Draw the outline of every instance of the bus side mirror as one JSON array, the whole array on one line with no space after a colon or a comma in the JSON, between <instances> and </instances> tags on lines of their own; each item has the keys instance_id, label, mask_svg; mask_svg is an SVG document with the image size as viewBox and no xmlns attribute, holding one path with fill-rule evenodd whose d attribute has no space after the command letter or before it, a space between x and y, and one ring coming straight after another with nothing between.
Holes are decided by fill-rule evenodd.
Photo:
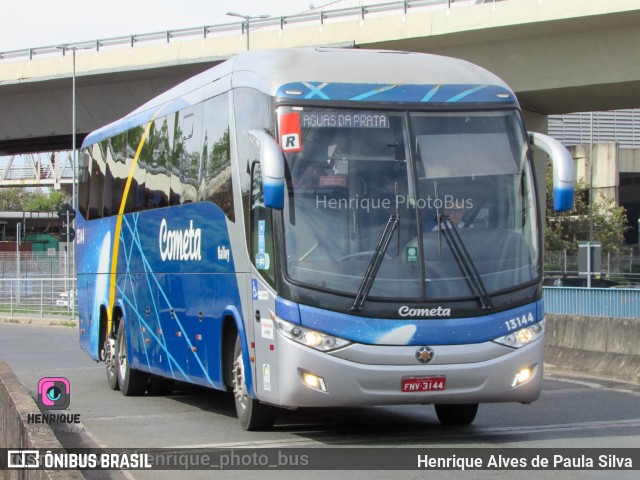
<instances>
[{"instance_id":1,"label":"bus side mirror","mask_svg":"<svg viewBox=\"0 0 640 480\"><path fill-rule=\"evenodd\" d=\"M260 149L260 159L264 199L264 207L282 210L284 207L285 175L284 160L283 154L280 147L272 137L263 130L252 130L248 132L250 141Z\"/></svg>"},{"instance_id":2,"label":"bus side mirror","mask_svg":"<svg viewBox=\"0 0 640 480\"><path fill-rule=\"evenodd\" d=\"M560 142L549 136L538 133L529 132L530 140L532 146L545 152L551 160L553 169L554 210L560 212L571 210L574 205L575 187L576 175L574 161L567 149Z\"/></svg>"}]
</instances>

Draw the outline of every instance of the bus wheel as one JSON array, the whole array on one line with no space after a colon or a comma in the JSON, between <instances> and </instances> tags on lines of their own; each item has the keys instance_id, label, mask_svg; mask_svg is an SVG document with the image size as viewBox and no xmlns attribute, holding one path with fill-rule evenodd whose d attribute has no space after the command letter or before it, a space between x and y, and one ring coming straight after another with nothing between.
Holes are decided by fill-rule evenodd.
<instances>
[{"instance_id":1,"label":"bus wheel","mask_svg":"<svg viewBox=\"0 0 640 480\"><path fill-rule=\"evenodd\" d=\"M459 426L470 425L475 419L478 409L478 403L473 404L435 404L435 408L437 416L441 424L445 426Z\"/></svg>"},{"instance_id":2,"label":"bus wheel","mask_svg":"<svg viewBox=\"0 0 640 480\"><path fill-rule=\"evenodd\" d=\"M116 341L110 337L106 339L104 346L104 351L106 367L106 372L109 385L112 390L118 390L120 389L118 381L117 366L117 357L115 351Z\"/></svg>"},{"instance_id":3,"label":"bus wheel","mask_svg":"<svg viewBox=\"0 0 640 480\"><path fill-rule=\"evenodd\" d=\"M257 400L250 397L247 392L243 358L241 345L239 336L237 336L235 344L231 376L236 409L237 415L243 429L251 431L268 429L272 427L275 419L275 411L273 407L261 403Z\"/></svg>"},{"instance_id":4,"label":"bus wheel","mask_svg":"<svg viewBox=\"0 0 640 480\"><path fill-rule=\"evenodd\" d=\"M119 323L115 350L116 364L116 368L119 386L122 394L126 396L131 396L140 395L144 393L146 389L148 377L145 373L131 368L128 361L127 354L126 339L124 321L122 318Z\"/></svg>"}]
</instances>

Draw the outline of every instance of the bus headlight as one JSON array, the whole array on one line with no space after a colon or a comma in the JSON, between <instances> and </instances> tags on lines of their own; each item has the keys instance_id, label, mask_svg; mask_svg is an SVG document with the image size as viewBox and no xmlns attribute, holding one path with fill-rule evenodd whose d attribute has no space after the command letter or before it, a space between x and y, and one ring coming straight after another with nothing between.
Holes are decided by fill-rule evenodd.
<instances>
[{"instance_id":1,"label":"bus headlight","mask_svg":"<svg viewBox=\"0 0 640 480\"><path fill-rule=\"evenodd\" d=\"M514 348L520 348L529 344L543 336L544 332L544 320L528 327L525 327L517 331L501 337L494 339L495 342L507 346Z\"/></svg>"},{"instance_id":2,"label":"bus headlight","mask_svg":"<svg viewBox=\"0 0 640 480\"><path fill-rule=\"evenodd\" d=\"M277 329L286 337L296 342L320 351L329 351L343 347L352 343L342 338L333 336L290 323L276 316L275 322Z\"/></svg>"}]
</instances>

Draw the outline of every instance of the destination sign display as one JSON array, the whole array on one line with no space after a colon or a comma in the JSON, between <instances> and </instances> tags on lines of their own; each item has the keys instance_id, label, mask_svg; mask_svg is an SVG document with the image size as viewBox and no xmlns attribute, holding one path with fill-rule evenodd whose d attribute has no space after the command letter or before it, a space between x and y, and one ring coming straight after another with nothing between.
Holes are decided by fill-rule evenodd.
<instances>
[{"instance_id":1,"label":"destination sign display","mask_svg":"<svg viewBox=\"0 0 640 480\"><path fill-rule=\"evenodd\" d=\"M378 112L367 112L329 111L323 111L321 112L304 112L300 114L301 126L303 128L389 128L389 116Z\"/></svg>"}]
</instances>

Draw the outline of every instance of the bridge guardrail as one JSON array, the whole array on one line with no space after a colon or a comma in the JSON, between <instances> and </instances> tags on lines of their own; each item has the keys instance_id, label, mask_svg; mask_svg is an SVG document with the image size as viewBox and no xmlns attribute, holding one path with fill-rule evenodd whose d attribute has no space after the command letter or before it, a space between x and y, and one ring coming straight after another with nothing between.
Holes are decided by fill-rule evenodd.
<instances>
[{"instance_id":1,"label":"bridge guardrail","mask_svg":"<svg viewBox=\"0 0 640 480\"><path fill-rule=\"evenodd\" d=\"M212 34L228 34L240 29L240 33L244 35L245 21L237 21L221 24L162 31L77 42L60 45L53 45L0 52L0 61L14 59L22 60L27 59L31 60L36 56L58 54L77 49L99 51L103 47L126 46L132 48L138 43L163 41L170 44L172 38L206 38ZM317 22L320 26L330 19L342 19L348 17L358 17L363 20L369 15L373 15L395 11L403 11L405 14L420 7L430 7L440 5L449 8L454 4L454 0L404 0L377 4L323 11L301 13L294 15L251 19L250 24L251 29L266 28L273 28L284 29L287 25L297 24L305 22Z\"/></svg>"}]
</instances>

